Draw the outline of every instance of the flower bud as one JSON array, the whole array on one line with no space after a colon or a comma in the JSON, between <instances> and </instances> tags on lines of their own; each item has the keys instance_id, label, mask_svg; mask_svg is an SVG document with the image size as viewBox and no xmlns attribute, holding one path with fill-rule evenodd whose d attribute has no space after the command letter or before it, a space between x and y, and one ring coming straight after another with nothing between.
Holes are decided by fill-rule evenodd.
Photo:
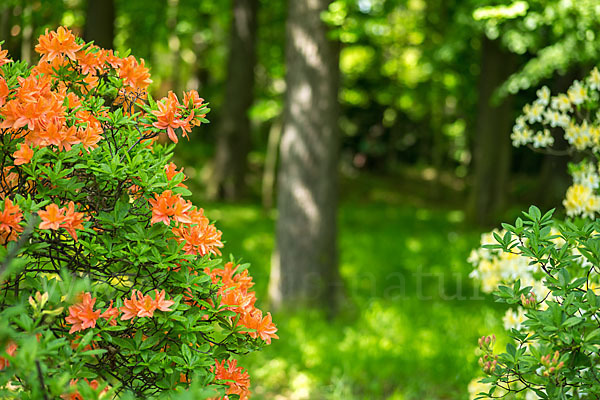
<instances>
[{"instance_id":1,"label":"flower bud","mask_svg":"<svg viewBox=\"0 0 600 400\"><path fill-rule=\"evenodd\" d=\"M547 377L557 372L564 366L564 362L560 361L559 363L560 356L560 352L556 351L552 354L543 355L540 360L542 365L547 369L543 372L543 376Z\"/></svg>"},{"instance_id":2,"label":"flower bud","mask_svg":"<svg viewBox=\"0 0 600 400\"><path fill-rule=\"evenodd\" d=\"M493 351L493 347L495 343L496 339L495 335L490 335L492 336L483 336L478 340L479 348L486 353L492 353Z\"/></svg>"},{"instance_id":3,"label":"flower bud","mask_svg":"<svg viewBox=\"0 0 600 400\"><path fill-rule=\"evenodd\" d=\"M526 297L524 294L521 294L521 302L523 307L527 309L536 309L537 307L537 300L534 293L530 292Z\"/></svg>"}]
</instances>

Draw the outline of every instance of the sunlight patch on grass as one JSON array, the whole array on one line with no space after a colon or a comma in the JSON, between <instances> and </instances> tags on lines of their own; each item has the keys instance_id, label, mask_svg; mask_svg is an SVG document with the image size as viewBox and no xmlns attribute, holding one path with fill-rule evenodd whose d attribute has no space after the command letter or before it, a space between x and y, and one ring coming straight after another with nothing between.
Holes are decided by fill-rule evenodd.
<instances>
[{"instance_id":1,"label":"sunlight patch on grass","mask_svg":"<svg viewBox=\"0 0 600 400\"><path fill-rule=\"evenodd\" d=\"M500 330L498 320L503 311L487 297L483 297L476 291L468 277L471 267L465 262L470 250L478 244L479 232L466 230L463 225L464 214L458 210L444 211L420 207L354 203L341 205L339 216L340 271L348 298L340 316L329 321L322 312L303 310L293 315L282 313L274 315L281 339L261 351L244 356L242 364L252 372L253 399L293 399L301 397L333 400L342 399L465 399L467 383L478 373L475 351L478 337ZM257 297L263 302L267 297L270 258L274 242L274 219L255 205L232 205L217 204L204 206L210 219L215 219L226 243L223 253L226 258L230 252L252 265L250 271L254 278Z\"/></svg>"}]
</instances>

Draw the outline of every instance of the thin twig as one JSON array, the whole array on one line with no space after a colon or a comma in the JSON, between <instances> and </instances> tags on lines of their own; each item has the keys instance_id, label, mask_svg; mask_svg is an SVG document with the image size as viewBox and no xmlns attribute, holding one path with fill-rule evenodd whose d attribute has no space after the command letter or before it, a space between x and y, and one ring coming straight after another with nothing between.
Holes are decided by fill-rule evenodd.
<instances>
[{"instance_id":1,"label":"thin twig","mask_svg":"<svg viewBox=\"0 0 600 400\"><path fill-rule=\"evenodd\" d=\"M42 390L44 400L48 400L48 396L46 392L46 389L44 381L43 374L41 368L41 366L38 360L35 361L36 365L38 374L40 381L40 383Z\"/></svg>"}]
</instances>

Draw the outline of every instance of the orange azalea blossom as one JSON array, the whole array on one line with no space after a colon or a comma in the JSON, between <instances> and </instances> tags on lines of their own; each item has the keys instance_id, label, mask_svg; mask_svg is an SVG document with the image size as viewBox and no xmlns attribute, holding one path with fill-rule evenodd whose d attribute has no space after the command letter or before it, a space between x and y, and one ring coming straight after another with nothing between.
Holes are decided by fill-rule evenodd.
<instances>
[{"instance_id":1,"label":"orange azalea blossom","mask_svg":"<svg viewBox=\"0 0 600 400\"><path fill-rule=\"evenodd\" d=\"M189 108L196 110L199 110L205 107L204 99L199 96L196 90L191 90L184 93L184 105ZM190 122L190 126L200 126L202 121L200 120L206 116L206 114L196 114L195 111L191 115L195 114Z\"/></svg>"},{"instance_id":2,"label":"orange azalea blossom","mask_svg":"<svg viewBox=\"0 0 600 400\"><path fill-rule=\"evenodd\" d=\"M120 313L119 309L113 307L113 300L111 300L108 309L101 314L100 318L106 319L111 326L116 326L117 324L117 320Z\"/></svg>"},{"instance_id":3,"label":"orange azalea blossom","mask_svg":"<svg viewBox=\"0 0 600 400\"><path fill-rule=\"evenodd\" d=\"M195 90L191 90L187 92L184 92L184 99L183 103L185 107L193 109L202 109L204 106L204 99L200 97L197 91ZM202 115L203 118L206 115Z\"/></svg>"},{"instance_id":4,"label":"orange azalea blossom","mask_svg":"<svg viewBox=\"0 0 600 400\"><path fill-rule=\"evenodd\" d=\"M7 96L8 98L9 93L9 89L7 85L6 80L2 77L0 77L0 107L2 107L5 103Z\"/></svg>"},{"instance_id":5,"label":"orange azalea blossom","mask_svg":"<svg viewBox=\"0 0 600 400\"><path fill-rule=\"evenodd\" d=\"M45 75L37 76L30 75L28 78L18 78L19 86L15 93L15 98L6 103L2 110L4 121L0 124L0 128L10 128L14 130L24 127L31 131L35 131L34 136L47 128L48 124L53 123L60 125L64 124L66 108L62 105L63 101L60 95L51 89L51 82L50 77ZM25 138L35 144L35 138Z\"/></svg>"},{"instance_id":6,"label":"orange azalea blossom","mask_svg":"<svg viewBox=\"0 0 600 400\"><path fill-rule=\"evenodd\" d=\"M108 65L114 69L118 69L122 66L124 61L119 57L115 55L113 50L107 50L103 49L102 51L103 53L103 57Z\"/></svg>"},{"instance_id":7,"label":"orange azalea blossom","mask_svg":"<svg viewBox=\"0 0 600 400\"><path fill-rule=\"evenodd\" d=\"M256 298L255 293L248 291L254 284L246 269L240 273L236 272L239 267L228 261L222 268L216 268L212 270L205 268L204 272L210 276L213 283L222 285L217 292L221 297L221 306L225 306L229 310L233 311L240 315L238 325L243 326L254 331L240 331L254 338L259 337L269 345L272 339L278 339L276 325L272 322L272 318L269 312L263 319L262 311L255 307Z\"/></svg>"},{"instance_id":8,"label":"orange azalea blossom","mask_svg":"<svg viewBox=\"0 0 600 400\"><path fill-rule=\"evenodd\" d=\"M5 351L10 357L14 357L15 354L17 349L17 345L14 341L9 341L5 349ZM5 358L1 356L0 357L0 370L4 369L10 365L9 361Z\"/></svg>"},{"instance_id":9,"label":"orange azalea blossom","mask_svg":"<svg viewBox=\"0 0 600 400\"><path fill-rule=\"evenodd\" d=\"M85 400L78 391L73 392L75 393L61 395L61 399L66 400ZM90 387L94 390L98 390L99 382L96 380L88 381L88 379L84 377L84 381L87 382ZM104 394L107 393L110 387L106 386L99 395L100 398L104 397ZM71 379L70 386L76 386L78 379Z\"/></svg>"},{"instance_id":10,"label":"orange azalea blossom","mask_svg":"<svg viewBox=\"0 0 600 400\"><path fill-rule=\"evenodd\" d=\"M49 205L44 210L37 212L43 221L39 224L39 229L44 229L57 230L62 226L76 242L78 239L76 229L84 229L82 223L90 218L88 217L84 217L84 213L74 211L74 204L71 200L66 207L60 208L55 204L53 203Z\"/></svg>"},{"instance_id":11,"label":"orange azalea blossom","mask_svg":"<svg viewBox=\"0 0 600 400\"><path fill-rule=\"evenodd\" d=\"M21 144L19 150L18 150L13 154L14 158L15 156L14 165L18 165L27 164L31 161L32 158L34 153L32 149L28 146L25 144Z\"/></svg>"},{"instance_id":12,"label":"orange azalea blossom","mask_svg":"<svg viewBox=\"0 0 600 400\"><path fill-rule=\"evenodd\" d=\"M166 165L165 166L165 171L167 178L169 181L173 179L176 175L180 173L183 174L183 168L182 168L178 171L177 172L177 167L175 163L172 162ZM176 186L180 187L187 188L186 184L180 183ZM186 180L187 180L187 178L184 173L182 182Z\"/></svg>"},{"instance_id":13,"label":"orange azalea blossom","mask_svg":"<svg viewBox=\"0 0 600 400\"><path fill-rule=\"evenodd\" d=\"M63 103L69 103L68 104L68 109L73 109L77 108L82 107L82 104L80 98L74 93L70 92L66 93L66 87L61 87L60 95L63 97ZM67 104L63 105L67 106Z\"/></svg>"},{"instance_id":14,"label":"orange azalea blossom","mask_svg":"<svg viewBox=\"0 0 600 400\"><path fill-rule=\"evenodd\" d=\"M187 213L192 207L192 203L183 199L179 194L173 196L171 190L167 190L159 195L155 193L155 199L150 199L149 202L152 207L152 215L151 224L162 222L166 225L170 225L170 217L172 217L176 222L191 223L192 221L190 217Z\"/></svg>"},{"instance_id":15,"label":"orange azalea blossom","mask_svg":"<svg viewBox=\"0 0 600 400\"><path fill-rule=\"evenodd\" d=\"M261 309L256 309L250 313L243 313L238 324L246 327L250 329L256 330L247 332L251 337L255 338L259 337L268 344L271 344L271 338L278 339L278 335L276 335L277 329L272 320L271 314L269 313L263 318Z\"/></svg>"},{"instance_id":16,"label":"orange azalea blossom","mask_svg":"<svg viewBox=\"0 0 600 400\"><path fill-rule=\"evenodd\" d=\"M84 229L82 222L89 220L89 217L85 217L83 213L74 211L74 204L71 200L67 206L65 216L63 221L62 226L70 235L75 241L79 241L78 240L76 229Z\"/></svg>"},{"instance_id":17,"label":"orange azalea blossom","mask_svg":"<svg viewBox=\"0 0 600 400\"><path fill-rule=\"evenodd\" d=\"M22 212L20 208L17 204L13 204L9 198L6 198L4 202L4 210L0 214L0 232L8 235L8 240L16 240L16 235L10 234L15 232L19 233L23 231L23 227L19 224L21 223L23 217Z\"/></svg>"},{"instance_id":18,"label":"orange azalea blossom","mask_svg":"<svg viewBox=\"0 0 600 400\"><path fill-rule=\"evenodd\" d=\"M159 119L151 125L159 129L166 129L168 136L174 143L178 143L178 137L174 130L178 128L181 128L187 125L189 121L181 120L182 116L179 109L181 106L175 94L170 90L167 97L162 99L156 103L159 109L151 112ZM184 130L182 135L187 137L186 130Z\"/></svg>"},{"instance_id":19,"label":"orange azalea blossom","mask_svg":"<svg viewBox=\"0 0 600 400\"><path fill-rule=\"evenodd\" d=\"M197 225L181 224L177 227L172 229L177 241L184 244L183 248L186 254L203 256L212 254L220 256L222 252L218 249L224 246L221 240L222 232L218 230L214 225L208 223L208 219L200 221Z\"/></svg>"},{"instance_id":20,"label":"orange azalea blossom","mask_svg":"<svg viewBox=\"0 0 600 400\"><path fill-rule=\"evenodd\" d=\"M78 51L76 54L77 60L83 74L88 75L95 76L99 72L104 71L104 64L106 60L106 53L99 47L95 45L90 45L87 49Z\"/></svg>"},{"instance_id":21,"label":"orange azalea blossom","mask_svg":"<svg viewBox=\"0 0 600 400\"><path fill-rule=\"evenodd\" d=\"M0 44L0 66L10 62L13 62L13 60L9 59L8 56L8 50L2 50ZM0 73L1 75L1 70Z\"/></svg>"},{"instance_id":22,"label":"orange azalea blossom","mask_svg":"<svg viewBox=\"0 0 600 400\"><path fill-rule=\"evenodd\" d=\"M153 317L154 311L158 309L163 312L172 311L169 307L174 304L174 301L169 300L165 300L165 291L158 292L155 288L155 299L148 295L143 295L141 291L133 289L131 299L124 299L124 306L119 309L123 314L120 320L128 320L137 317Z\"/></svg>"},{"instance_id":23,"label":"orange azalea blossom","mask_svg":"<svg viewBox=\"0 0 600 400\"><path fill-rule=\"evenodd\" d=\"M119 66L118 69L119 76L128 90L138 90L147 88L152 82L148 68L145 67L145 62L141 58L139 64L134 56L129 56L118 61ZM109 62L115 62L114 59L108 59Z\"/></svg>"},{"instance_id":24,"label":"orange azalea blossom","mask_svg":"<svg viewBox=\"0 0 600 400\"><path fill-rule=\"evenodd\" d=\"M69 316L64 320L72 326L69 332L71 335L72 333L86 329L95 327L97 319L100 318L101 310L92 310L97 298L92 298L90 292L86 292L80 295L80 301L81 302L69 307Z\"/></svg>"},{"instance_id":25,"label":"orange azalea blossom","mask_svg":"<svg viewBox=\"0 0 600 400\"><path fill-rule=\"evenodd\" d=\"M98 147L98 142L103 138L102 134L103 130L99 121L87 110L79 110L76 114L78 121L85 123L85 124L77 129L76 136L82 144L85 150L89 152L92 149Z\"/></svg>"},{"instance_id":26,"label":"orange azalea blossom","mask_svg":"<svg viewBox=\"0 0 600 400\"><path fill-rule=\"evenodd\" d=\"M55 204L53 203L47 206L46 206L45 210L39 211L38 213L42 221L39 226L39 229L43 229L58 230L60 226L65 220L64 212L64 208L60 208Z\"/></svg>"},{"instance_id":27,"label":"orange azalea blossom","mask_svg":"<svg viewBox=\"0 0 600 400\"><path fill-rule=\"evenodd\" d=\"M222 360L220 363L215 359L215 367L210 369L214 372L216 381L225 381L224 384L228 386L226 393L228 395L232 395L234 394L239 396L240 400L248 400L250 393L249 387L250 385L250 379L249 374L240 367L237 366L237 360ZM227 399L226 395L223 399Z\"/></svg>"},{"instance_id":28,"label":"orange azalea blossom","mask_svg":"<svg viewBox=\"0 0 600 400\"><path fill-rule=\"evenodd\" d=\"M224 247L221 239L222 233L213 226L203 214L203 209L197 209L193 207L185 213L190 220L189 223L182 223L172 229L176 240L180 243L184 243L184 251L188 254L196 254L202 256L211 254L216 255L221 255L219 248Z\"/></svg>"},{"instance_id":29,"label":"orange azalea blossom","mask_svg":"<svg viewBox=\"0 0 600 400\"><path fill-rule=\"evenodd\" d=\"M69 65L69 61L63 57L58 57L50 61L41 61L31 69L31 75L37 76L42 74L51 77L57 78L56 71L62 67L66 67ZM59 82L59 86L64 86L64 82Z\"/></svg>"},{"instance_id":30,"label":"orange azalea blossom","mask_svg":"<svg viewBox=\"0 0 600 400\"><path fill-rule=\"evenodd\" d=\"M243 315L249 314L255 311L254 305L256 301L256 297L254 292L247 292L243 291L236 287L234 287L229 290L225 291L221 295L221 305L228 306L227 309Z\"/></svg>"},{"instance_id":31,"label":"orange azalea blossom","mask_svg":"<svg viewBox=\"0 0 600 400\"><path fill-rule=\"evenodd\" d=\"M35 48L36 52L42 55L41 61L51 61L58 57L65 56L76 62L77 58L76 53L84 46L76 44L75 37L71 31L61 26L56 31L48 32L47 29L45 35L40 36L38 45Z\"/></svg>"},{"instance_id":32,"label":"orange azalea blossom","mask_svg":"<svg viewBox=\"0 0 600 400\"><path fill-rule=\"evenodd\" d=\"M211 271L208 267L203 270L209 275L214 283L218 283L220 278L223 288L228 288L234 286L242 290L247 290L253 286L252 277L248 275L248 270L246 269L241 273L236 273L239 265L235 266L232 262L228 262L221 268L216 268Z\"/></svg>"}]
</instances>

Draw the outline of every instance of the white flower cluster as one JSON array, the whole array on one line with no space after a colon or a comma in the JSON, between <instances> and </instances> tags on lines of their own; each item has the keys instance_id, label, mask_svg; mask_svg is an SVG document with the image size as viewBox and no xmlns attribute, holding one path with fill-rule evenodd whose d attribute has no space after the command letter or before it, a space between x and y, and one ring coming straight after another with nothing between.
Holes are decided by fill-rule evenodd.
<instances>
[{"instance_id":1,"label":"white flower cluster","mask_svg":"<svg viewBox=\"0 0 600 400\"><path fill-rule=\"evenodd\" d=\"M537 148L548 148L554 146L554 139L549 129L558 128L564 132L564 137L571 147L578 151L588 150L600 156L600 112L593 115L585 105L597 103L600 98L600 71L595 67L584 81L574 81L567 92L552 96L548 87L544 86L537 91L537 99L523 108L523 114L517 118L511 137L513 145L517 147L527 145ZM600 197L595 194L600 180L597 169L593 166L573 174L574 184L568 189L563 203L569 216L581 216L591 218L600 213Z\"/></svg>"},{"instance_id":2,"label":"white flower cluster","mask_svg":"<svg viewBox=\"0 0 600 400\"><path fill-rule=\"evenodd\" d=\"M495 230L488 233L484 233L481 238L481 247L473 250L467 260L476 268L471 272L470 277L480 282L482 291L486 293L491 293L497 290L499 284L511 284L518 279L521 281L521 287L531 286L537 300L540 301L544 299L548 292L542 282L534 278L534 274L538 272L538 268L534 265L530 265L531 259L517 254L504 252L500 249L491 249L483 248L484 245L497 244L497 243L492 233L497 233L502 237L507 232Z\"/></svg>"},{"instance_id":3,"label":"white flower cluster","mask_svg":"<svg viewBox=\"0 0 600 400\"><path fill-rule=\"evenodd\" d=\"M567 190L563 204L568 215L573 217L580 215L589 218L593 218L596 213L600 213L600 196L596 195L596 191L600 186L600 177L597 169L594 164L587 162L583 162L578 165L573 167L571 173L574 183Z\"/></svg>"}]
</instances>

